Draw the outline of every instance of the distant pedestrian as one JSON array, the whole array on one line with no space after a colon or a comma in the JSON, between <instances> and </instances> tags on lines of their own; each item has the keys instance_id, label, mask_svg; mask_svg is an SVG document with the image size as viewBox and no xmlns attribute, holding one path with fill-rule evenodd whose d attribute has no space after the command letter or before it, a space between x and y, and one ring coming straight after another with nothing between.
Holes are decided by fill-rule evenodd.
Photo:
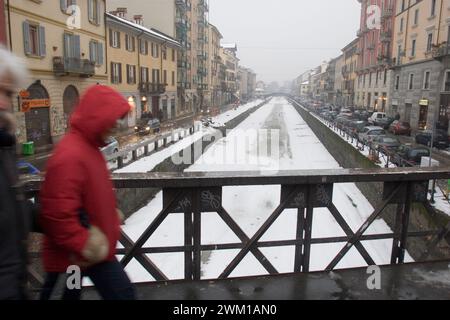
<instances>
[{"instance_id":1,"label":"distant pedestrian","mask_svg":"<svg viewBox=\"0 0 450 320\"><path fill-rule=\"evenodd\" d=\"M25 202L23 196L16 187L18 180L16 165L16 121L12 110L12 102L18 90L27 79L27 73L24 62L17 58L4 48L0 46L0 300L21 300L27 298L26 290L27 274L27 240L29 231L32 226L33 218L30 203Z\"/></svg>"},{"instance_id":2,"label":"distant pedestrian","mask_svg":"<svg viewBox=\"0 0 450 320\"><path fill-rule=\"evenodd\" d=\"M83 276L89 277L102 297L107 300L127 300L135 298L134 289L128 277L115 256L116 245L120 235L120 224L115 195L106 162L99 148L105 146L105 141L120 119L124 118L130 110L130 105L119 93L105 86L98 85L89 88L81 99L72 116L70 130L56 148L47 166L47 172L40 195L42 204L42 223L45 233L43 249L43 262L47 277L40 299L49 299L59 276L66 273L69 266L75 265L81 268ZM63 299L80 299L81 289L66 288Z\"/></svg>"}]
</instances>

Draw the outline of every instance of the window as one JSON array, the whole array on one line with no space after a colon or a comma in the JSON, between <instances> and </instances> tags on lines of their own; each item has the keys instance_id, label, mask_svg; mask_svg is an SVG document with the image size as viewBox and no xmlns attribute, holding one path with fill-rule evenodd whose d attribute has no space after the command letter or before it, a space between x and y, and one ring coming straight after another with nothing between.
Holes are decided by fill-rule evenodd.
<instances>
[{"instance_id":1,"label":"window","mask_svg":"<svg viewBox=\"0 0 450 320\"><path fill-rule=\"evenodd\" d=\"M152 72L152 83L156 84L160 84L160 70L158 69L153 69Z\"/></svg>"},{"instance_id":2,"label":"window","mask_svg":"<svg viewBox=\"0 0 450 320\"><path fill-rule=\"evenodd\" d=\"M175 71L172 71L172 75L171 84L173 86L175 86Z\"/></svg>"},{"instance_id":3,"label":"window","mask_svg":"<svg viewBox=\"0 0 450 320\"><path fill-rule=\"evenodd\" d=\"M411 51L411 57L415 57L416 53L416 39L414 39L412 40Z\"/></svg>"},{"instance_id":4,"label":"window","mask_svg":"<svg viewBox=\"0 0 450 320\"><path fill-rule=\"evenodd\" d=\"M136 66L132 65L127 65L127 83L130 84L136 84Z\"/></svg>"},{"instance_id":5,"label":"window","mask_svg":"<svg viewBox=\"0 0 450 320\"><path fill-rule=\"evenodd\" d=\"M149 81L149 69L145 67L141 67L140 72L140 78L142 83L148 83Z\"/></svg>"},{"instance_id":6,"label":"window","mask_svg":"<svg viewBox=\"0 0 450 320\"><path fill-rule=\"evenodd\" d=\"M135 37L131 36L127 34L126 33L125 38L126 50L130 52L134 52L135 50Z\"/></svg>"},{"instance_id":7,"label":"window","mask_svg":"<svg viewBox=\"0 0 450 320\"><path fill-rule=\"evenodd\" d=\"M400 23L400 30L398 31L403 32L404 18L401 18Z\"/></svg>"},{"instance_id":8,"label":"window","mask_svg":"<svg viewBox=\"0 0 450 320\"><path fill-rule=\"evenodd\" d=\"M96 63L96 65L102 65L103 63L103 44L99 42L92 40L91 40L89 44L90 52L90 60Z\"/></svg>"},{"instance_id":9,"label":"window","mask_svg":"<svg viewBox=\"0 0 450 320\"><path fill-rule=\"evenodd\" d=\"M100 23L100 11L101 13L100 6L100 1L98 0L88 0L88 14L89 22L93 24L99 25Z\"/></svg>"},{"instance_id":10,"label":"window","mask_svg":"<svg viewBox=\"0 0 450 320\"><path fill-rule=\"evenodd\" d=\"M397 64L400 64L401 62L402 51L402 47L403 46L399 45L397 51Z\"/></svg>"},{"instance_id":11,"label":"window","mask_svg":"<svg viewBox=\"0 0 450 320\"><path fill-rule=\"evenodd\" d=\"M26 55L36 56L41 57L45 57L46 53L45 28L36 24L33 24L27 21L23 22L23 32L24 50Z\"/></svg>"},{"instance_id":12,"label":"window","mask_svg":"<svg viewBox=\"0 0 450 320\"><path fill-rule=\"evenodd\" d=\"M413 90L414 88L414 74L410 74L409 76L408 87L409 90Z\"/></svg>"},{"instance_id":13,"label":"window","mask_svg":"<svg viewBox=\"0 0 450 320\"><path fill-rule=\"evenodd\" d=\"M117 63L111 62L111 83L115 84L119 84L122 83L122 65L119 63Z\"/></svg>"},{"instance_id":14,"label":"window","mask_svg":"<svg viewBox=\"0 0 450 320\"><path fill-rule=\"evenodd\" d=\"M173 49L171 50L172 54L172 62L175 62L175 49Z\"/></svg>"},{"instance_id":15,"label":"window","mask_svg":"<svg viewBox=\"0 0 450 320\"><path fill-rule=\"evenodd\" d=\"M67 14L72 14L71 12L67 12L70 6L78 4L76 0L60 0L60 7L63 12Z\"/></svg>"},{"instance_id":16,"label":"window","mask_svg":"<svg viewBox=\"0 0 450 320\"><path fill-rule=\"evenodd\" d=\"M167 70L164 70L163 73L163 84L168 84L167 79Z\"/></svg>"},{"instance_id":17,"label":"window","mask_svg":"<svg viewBox=\"0 0 450 320\"><path fill-rule=\"evenodd\" d=\"M443 90L447 92L450 92L450 71L446 71L445 73L444 82L444 86Z\"/></svg>"},{"instance_id":18,"label":"window","mask_svg":"<svg viewBox=\"0 0 450 320\"><path fill-rule=\"evenodd\" d=\"M116 31L114 31L111 29L109 30L110 42L110 46L114 48L119 48L121 47L120 40L120 32Z\"/></svg>"},{"instance_id":19,"label":"window","mask_svg":"<svg viewBox=\"0 0 450 320\"><path fill-rule=\"evenodd\" d=\"M140 39L139 41L140 53L140 54L144 55L148 55L148 41Z\"/></svg>"},{"instance_id":20,"label":"window","mask_svg":"<svg viewBox=\"0 0 450 320\"><path fill-rule=\"evenodd\" d=\"M401 7L401 11L402 13L405 9L405 0L402 0Z\"/></svg>"},{"instance_id":21,"label":"window","mask_svg":"<svg viewBox=\"0 0 450 320\"><path fill-rule=\"evenodd\" d=\"M434 17L436 14L436 0L431 0L431 15L429 16Z\"/></svg>"},{"instance_id":22,"label":"window","mask_svg":"<svg viewBox=\"0 0 450 320\"><path fill-rule=\"evenodd\" d=\"M159 56L159 45L154 43L151 43L151 54L153 58L158 58Z\"/></svg>"},{"instance_id":23,"label":"window","mask_svg":"<svg viewBox=\"0 0 450 320\"><path fill-rule=\"evenodd\" d=\"M423 88L425 90L429 90L430 88L430 71L425 71L424 75L424 79Z\"/></svg>"},{"instance_id":24,"label":"window","mask_svg":"<svg viewBox=\"0 0 450 320\"><path fill-rule=\"evenodd\" d=\"M81 58L80 41L80 36L78 35L71 34L65 33L64 36L64 56L68 58L72 58L79 59Z\"/></svg>"},{"instance_id":25,"label":"window","mask_svg":"<svg viewBox=\"0 0 450 320\"><path fill-rule=\"evenodd\" d=\"M428 34L427 43L427 52L430 52L432 50L433 38L433 34L431 33Z\"/></svg>"},{"instance_id":26,"label":"window","mask_svg":"<svg viewBox=\"0 0 450 320\"><path fill-rule=\"evenodd\" d=\"M396 75L395 80L395 89L396 91L399 90L400 76L401 75Z\"/></svg>"},{"instance_id":27,"label":"window","mask_svg":"<svg viewBox=\"0 0 450 320\"><path fill-rule=\"evenodd\" d=\"M163 59L163 60L167 60L167 49L165 47L161 47L161 51Z\"/></svg>"},{"instance_id":28,"label":"window","mask_svg":"<svg viewBox=\"0 0 450 320\"><path fill-rule=\"evenodd\" d=\"M387 70L384 70L384 75L383 84L386 85L387 83Z\"/></svg>"},{"instance_id":29,"label":"window","mask_svg":"<svg viewBox=\"0 0 450 320\"><path fill-rule=\"evenodd\" d=\"M419 17L419 9L417 9L415 10L414 19L414 25L418 25Z\"/></svg>"}]
</instances>

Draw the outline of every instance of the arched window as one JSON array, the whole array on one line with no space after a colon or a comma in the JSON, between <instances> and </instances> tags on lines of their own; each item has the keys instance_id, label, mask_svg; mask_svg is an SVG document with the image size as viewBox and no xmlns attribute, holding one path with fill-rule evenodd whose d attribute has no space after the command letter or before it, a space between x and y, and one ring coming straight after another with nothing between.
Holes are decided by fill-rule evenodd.
<instances>
[{"instance_id":1,"label":"arched window","mask_svg":"<svg viewBox=\"0 0 450 320\"><path fill-rule=\"evenodd\" d=\"M70 86L67 86L63 94L63 105L64 117L68 127L68 124L70 116L74 110L79 101L79 94L77 88L72 85L68 85Z\"/></svg>"}]
</instances>

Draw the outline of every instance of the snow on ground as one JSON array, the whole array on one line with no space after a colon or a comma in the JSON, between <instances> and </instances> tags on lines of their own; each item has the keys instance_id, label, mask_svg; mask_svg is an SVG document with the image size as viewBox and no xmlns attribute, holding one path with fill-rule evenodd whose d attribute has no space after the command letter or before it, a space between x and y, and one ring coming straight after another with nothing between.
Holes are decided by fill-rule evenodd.
<instances>
[{"instance_id":1,"label":"snow on ground","mask_svg":"<svg viewBox=\"0 0 450 320\"><path fill-rule=\"evenodd\" d=\"M254 151L268 142L262 137L246 135L247 149L236 155L236 163L230 165L223 156L228 150L239 149L233 144L238 144L244 130L255 129L279 129L279 168L283 170L328 169L338 169L339 166L304 121L292 105L282 98L277 98L262 107L243 122L225 138L214 145L192 166L186 171L221 171L254 170L256 164L250 165L239 161L243 159L254 160ZM223 188L223 206L249 237L253 235L276 208L280 201L281 186L240 186ZM356 231L373 211L373 207L353 183L335 185L333 199L336 206L352 229ZM183 215L170 215L145 245L148 246L170 246L183 245ZM215 213L204 213L202 217L202 244L216 244L239 241L235 235ZM137 239L162 209L162 192L148 205L137 212L127 220L124 230L133 240ZM297 210L286 209L261 240L295 240ZM202 277L207 279L217 277L238 252L237 250L202 252ZM345 235L327 209L314 209L313 238ZM184 275L184 263L183 254L151 254L150 257L170 279L181 279ZM261 248L279 272L292 272L294 264L294 247ZM311 270L323 270L345 244L339 244L313 245L311 255ZM362 243L377 264L388 264L390 259L392 240L379 240ZM266 274L265 268L249 253L230 276L241 276ZM352 248L339 264L338 268L357 267L367 265L356 250ZM135 260L126 268L133 281L138 282L153 280ZM391 233L390 227L382 220L376 220L365 234ZM268 174L272 173L274 169L273 159L269 159ZM408 254L406 261L413 261ZM268 137L273 140L276 135Z\"/></svg>"},{"instance_id":2,"label":"snow on ground","mask_svg":"<svg viewBox=\"0 0 450 320\"><path fill-rule=\"evenodd\" d=\"M115 173L139 173L152 171L156 166L168 158L186 148L193 143L202 139L204 135L212 134L215 130L212 128L203 128L191 135L186 137L182 140L180 140L170 146L152 154L126 166L123 168L115 171ZM232 120L238 116L261 103L264 100L257 100L228 111L212 118L212 120L215 125L222 125Z\"/></svg>"}]
</instances>

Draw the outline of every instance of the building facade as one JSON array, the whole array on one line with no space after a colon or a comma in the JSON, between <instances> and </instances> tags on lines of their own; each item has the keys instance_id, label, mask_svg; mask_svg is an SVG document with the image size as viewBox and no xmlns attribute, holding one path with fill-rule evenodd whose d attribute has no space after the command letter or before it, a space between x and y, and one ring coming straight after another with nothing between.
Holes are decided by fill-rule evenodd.
<instances>
[{"instance_id":1,"label":"building facade","mask_svg":"<svg viewBox=\"0 0 450 320\"><path fill-rule=\"evenodd\" d=\"M224 97L224 104L228 104L236 102L239 98L238 91L239 91L238 82L238 74L239 60L237 57L237 47L234 43L230 45L222 45L221 50L221 56L223 63L223 71L225 74L225 79L222 84L222 90Z\"/></svg>"},{"instance_id":2,"label":"building facade","mask_svg":"<svg viewBox=\"0 0 450 320\"><path fill-rule=\"evenodd\" d=\"M178 112L179 117L191 116L200 112L204 99L208 94L208 73L207 68L208 52L208 16L209 8L207 0L148 0L144 1L140 0L129 0L125 2L122 0L111 0L107 2L109 11L113 11L125 6L131 15L144 15L143 26L150 28L155 28L164 34L174 38L180 43L181 48L178 52L177 62L178 68L177 72Z\"/></svg>"},{"instance_id":3,"label":"building facade","mask_svg":"<svg viewBox=\"0 0 450 320\"><path fill-rule=\"evenodd\" d=\"M359 39L358 50L359 55L357 72L358 78L356 88L356 106L364 108L373 111L385 111L391 100L390 89L390 85L392 77L390 66L392 62L394 15L394 9L396 4L396 0L358 0L361 4L361 9L360 28L357 33ZM374 12L373 6L379 9L380 17L380 22L373 18Z\"/></svg>"},{"instance_id":4,"label":"building facade","mask_svg":"<svg viewBox=\"0 0 450 320\"><path fill-rule=\"evenodd\" d=\"M31 76L28 86L21 91L20 98L14 100L14 111L18 123L17 136L19 144L29 141L33 141L37 150L45 149L57 142L66 132L70 115L77 104L80 96L85 89L92 85L108 83L107 70L105 55L105 27L104 22L105 0L78 1L77 7L71 7L72 2L61 0L43 1L11 0L4 3L3 12L9 12L6 16L6 28L7 44L10 50L25 60Z\"/></svg>"},{"instance_id":5,"label":"building facade","mask_svg":"<svg viewBox=\"0 0 450 320\"><path fill-rule=\"evenodd\" d=\"M357 79L357 75L356 73L358 65L358 44L359 40L356 39L350 43L342 49L344 59L342 68L341 72L342 78L342 102L341 102L343 106L355 106L355 86Z\"/></svg>"},{"instance_id":6,"label":"building facade","mask_svg":"<svg viewBox=\"0 0 450 320\"><path fill-rule=\"evenodd\" d=\"M449 10L450 2L446 0L428 1L398 1L395 10L395 18L393 80L391 85L392 95L392 104L388 111L391 115L400 115L401 119L409 122L414 130L425 129L430 129L434 126L447 131L449 130L450 101L450 53L449 49L450 37L450 14Z\"/></svg>"},{"instance_id":7,"label":"building facade","mask_svg":"<svg viewBox=\"0 0 450 320\"><path fill-rule=\"evenodd\" d=\"M142 25L143 15L135 15L132 21L127 20L127 10L123 8L113 14L106 14L107 39L109 75L109 84L120 92L129 102L133 108L128 117L127 127L134 127L143 114L150 115L163 121L172 120L178 116L177 107L177 52L180 47L176 40L159 32L154 29L150 29Z\"/></svg>"}]
</instances>

